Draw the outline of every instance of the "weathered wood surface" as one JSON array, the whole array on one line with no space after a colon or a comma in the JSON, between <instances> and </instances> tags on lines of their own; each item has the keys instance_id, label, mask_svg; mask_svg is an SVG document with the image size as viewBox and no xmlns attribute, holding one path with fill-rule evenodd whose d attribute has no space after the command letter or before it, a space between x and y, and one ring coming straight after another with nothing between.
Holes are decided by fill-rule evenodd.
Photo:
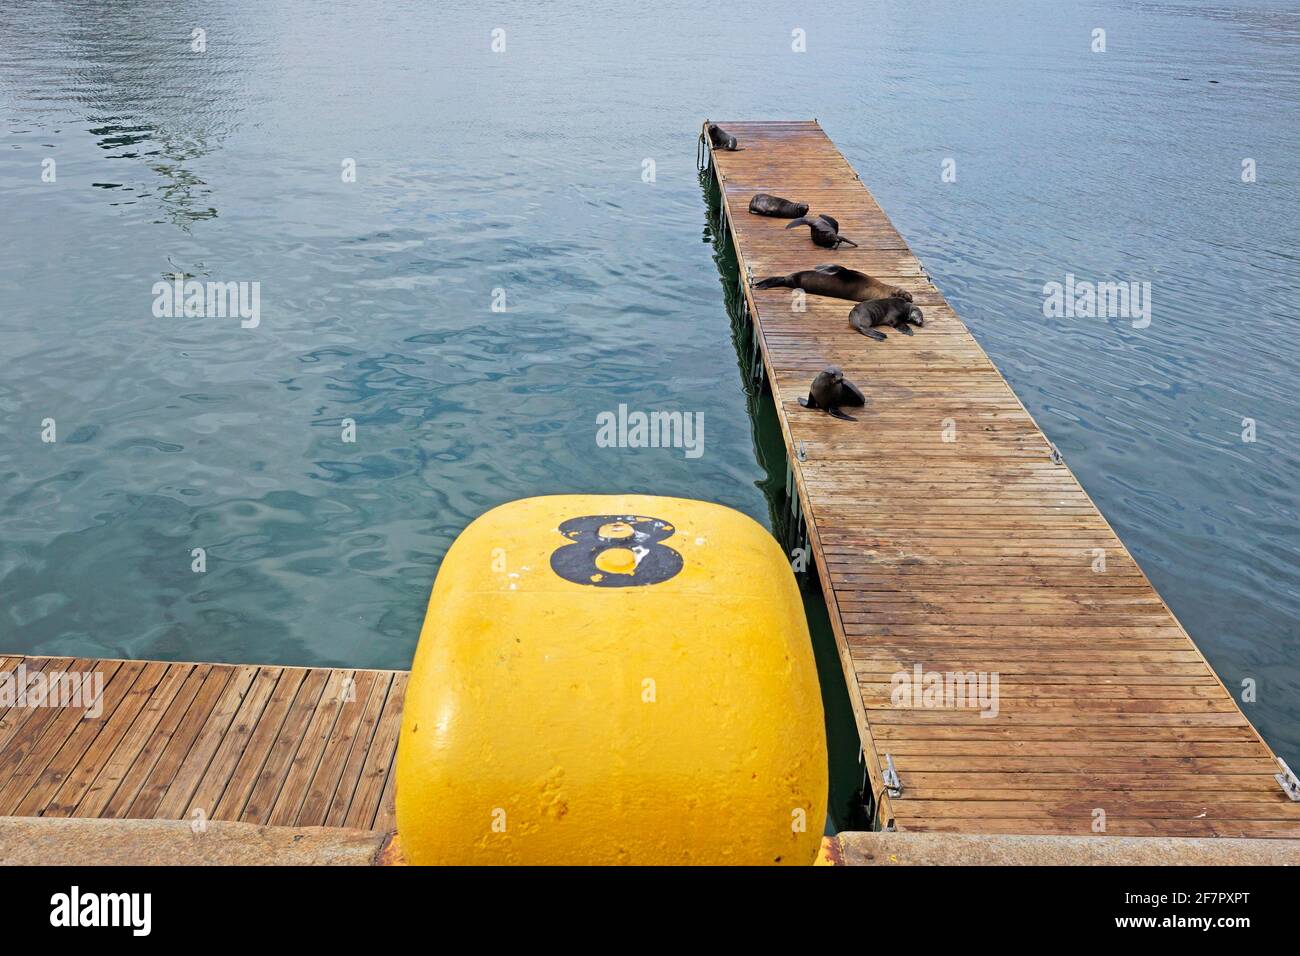
<instances>
[{"instance_id":1,"label":"weathered wood surface","mask_svg":"<svg viewBox=\"0 0 1300 956\"><path fill-rule=\"evenodd\" d=\"M382 830L392 828L392 771L407 673L391 671L0 656L0 675L24 667L27 672L101 674L104 687L100 709L84 699L80 706L31 706L31 701L0 708L0 816L22 816L220 820L279 826L330 826Z\"/></svg>"},{"instance_id":2,"label":"weathered wood surface","mask_svg":"<svg viewBox=\"0 0 1300 956\"><path fill-rule=\"evenodd\" d=\"M803 443L806 461L790 460L876 790L887 753L902 777L903 796L881 799L881 815L902 829L985 833L1299 837L1300 807L1278 787L1276 760L1065 464L1053 462L1050 444L840 153L815 122L721 122L744 148L709 152L724 197L728 242L735 248L788 451ZM927 322L911 338L889 330L887 342L870 341L848 326L851 302L808 295L800 313L789 289L754 290L753 281L834 261L911 291ZM892 697L895 674L923 672L998 675L997 716L966 708L901 704ZM838 218L841 233L860 244L831 251L813 246L806 229L747 213L749 200L757 192L773 193ZM834 363L864 389L869 403L852 424L798 406L816 372ZM1093 570L1099 548L1105 554L1105 571Z\"/></svg>"}]
</instances>

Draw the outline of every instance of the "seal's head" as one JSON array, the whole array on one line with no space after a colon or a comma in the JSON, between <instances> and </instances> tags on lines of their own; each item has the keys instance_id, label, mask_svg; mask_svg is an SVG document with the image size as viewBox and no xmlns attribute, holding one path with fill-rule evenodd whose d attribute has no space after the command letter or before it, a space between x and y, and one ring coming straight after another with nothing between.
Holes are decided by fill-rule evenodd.
<instances>
[{"instance_id":1,"label":"seal's head","mask_svg":"<svg viewBox=\"0 0 1300 956\"><path fill-rule=\"evenodd\" d=\"M912 306L909 311L907 321L919 327L924 327L924 316L922 311L919 307Z\"/></svg>"},{"instance_id":2,"label":"seal's head","mask_svg":"<svg viewBox=\"0 0 1300 956\"><path fill-rule=\"evenodd\" d=\"M841 368L833 365L827 367L825 370L825 374L829 375L833 383L840 384L844 378L844 374Z\"/></svg>"}]
</instances>

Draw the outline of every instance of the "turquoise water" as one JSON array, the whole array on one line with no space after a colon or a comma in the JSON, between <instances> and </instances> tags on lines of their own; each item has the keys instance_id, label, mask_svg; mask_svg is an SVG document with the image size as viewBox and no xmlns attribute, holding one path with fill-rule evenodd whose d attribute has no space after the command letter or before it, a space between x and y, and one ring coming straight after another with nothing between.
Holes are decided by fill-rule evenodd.
<instances>
[{"instance_id":1,"label":"turquoise water","mask_svg":"<svg viewBox=\"0 0 1300 956\"><path fill-rule=\"evenodd\" d=\"M1300 267L1297 253L1300 15L1292 3L875 4L745 5L743 16L670 1L621 13L502 4L0 2L0 343L0 646L9 651L306 664L407 665L441 554L470 519L499 502L541 493L639 491L719 500L770 523L768 496L693 161L701 118L820 118L1231 688L1258 681L1248 715L1281 753L1300 763L1300 580L1296 526ZM1042 285L1066 276L1152 283L1152 321L1043 318ZM596 415L628 408L705 413L705 452L598 447ZM201 280L260 283L260 320L155 317L153 284L177 271ZM1093 28L1106 30L1106 53L1089 51ZM1255 419L1257 442L1241 442L1242 418ZM806 31L807 53L790 51L793 28ZM207 30L207 52L191 51L193 28ZM1256 160L1257 182L1241 182L1242 159ZM193 548L206 549L207 572L191 571ZM57 442L41 442L43 420L55 419ZM505 29L505 52L491 52L492 29ZM56 181L42 182L42 160L55 160ZM342 441L343 419L355 421L356 442Z\"/></svg>"}]
</instances>

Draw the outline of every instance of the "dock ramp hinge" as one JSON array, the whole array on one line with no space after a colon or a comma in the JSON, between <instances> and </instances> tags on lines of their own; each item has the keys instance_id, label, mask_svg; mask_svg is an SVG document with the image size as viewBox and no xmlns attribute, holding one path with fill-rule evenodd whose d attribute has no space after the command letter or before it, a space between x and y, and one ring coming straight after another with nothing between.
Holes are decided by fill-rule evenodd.
<instances>
[{"instance_id":1,"label":"dock ramp hinge","mask_svg":"<svg viewBox=\"0 0 1300 956\"><path fill-rule=\"evenodd\" d=\"M886 752L885 756L886 766L883 773L883 782L887 792L891 798L900 798L904 789L900 778L895 768L892 758L892 754Z\"/></svg>"},{"instance_id":2,"label":"dock ramp hinge","mask_svg":"<svg viewBox=\"0 0 1300 956\"><path fill-rule=\"evenodd\" d=\"M1282 768L1282 772L1274 775L1284 793L1291 801L1300 802L1300 781L1281 757L1276 760Z\"/></svg>"}]
</instances>

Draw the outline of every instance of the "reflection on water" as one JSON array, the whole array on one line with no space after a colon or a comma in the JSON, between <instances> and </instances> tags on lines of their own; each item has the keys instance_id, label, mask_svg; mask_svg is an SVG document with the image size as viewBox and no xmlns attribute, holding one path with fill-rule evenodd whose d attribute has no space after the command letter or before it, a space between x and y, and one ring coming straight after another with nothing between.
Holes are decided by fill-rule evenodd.
<instances>
[{"instance_id":1,"label":"reflection on water","mask_svg":"<svg viewBox=\"0 0 1300 956\"><path fill-rule=\"evenodd\" d=\"M130 167L95 165L109 175L89 185L104 190L121 190L112 200L112 205L152 202L165 221L187 231L192 222L216 217L211 188L192 168L220 145L250 103L237 72L241 60L256 52L243 43L234 48L222 43L198 56L188 32L176 33L144 9L82 2L54 4L33 11L33 5L5 5L13 15L2 31L8 56L5 85L14 117L40 125L63 114L92 137L107 159L129 161ZM172 5L171 23L200 19L202 4ZM140 177L141 166L154 175Z\"/></svg>"},{"instance_id":2,"label":"reflection on water","mask_svg":"<svg viewBox=\"0 0 1300 956\"><path fill-rule=\"evenodd\" d=\"M717 271L702 243L694 135L702 116L820 118L1233 690L1253 677L1260 699L1246 710L1274 746L1300 764L1296 486L1298 264L1295 242L1300 16L1289 2L998 4L998 10L953 2L753 8L742 26L674 0L652 10L671 30L646 29L647 15L505 4L105 3L0 0L0 342L0 642L6 650L390 667L409 663L432 578L449 543L473 516L500 502L538 493L640 491L718 500L770 523L765 484ZM1066 275L1152 283L1153 324L1043 318L1041 286ZM596 447L595 417L620 405L706 414L705 456ZM154 319L150 286L178 272L208 281L260 283L262 320L255 331L223 318ZM1103 25L1109 52L1091 54L1087 38ZM491 53L489 32L507 29L507 53ZM807 31L808 53L789 51L793 27ZM44 419L57 420L58 443L39 441ZM1241 442L1242 419L1256 420L1259 442ZM1257 161L1258 182L1239 181L1245 157ZM206 549L207 572L191 571L193 548ZM207 52L190 50L194 28L206 29ZM44 159L57 161L57 182L41 181ZM344 419L356 422L356 442L340 440ZM950 157L957 182L939 177Z\"/></svg>"}]
</instances>

